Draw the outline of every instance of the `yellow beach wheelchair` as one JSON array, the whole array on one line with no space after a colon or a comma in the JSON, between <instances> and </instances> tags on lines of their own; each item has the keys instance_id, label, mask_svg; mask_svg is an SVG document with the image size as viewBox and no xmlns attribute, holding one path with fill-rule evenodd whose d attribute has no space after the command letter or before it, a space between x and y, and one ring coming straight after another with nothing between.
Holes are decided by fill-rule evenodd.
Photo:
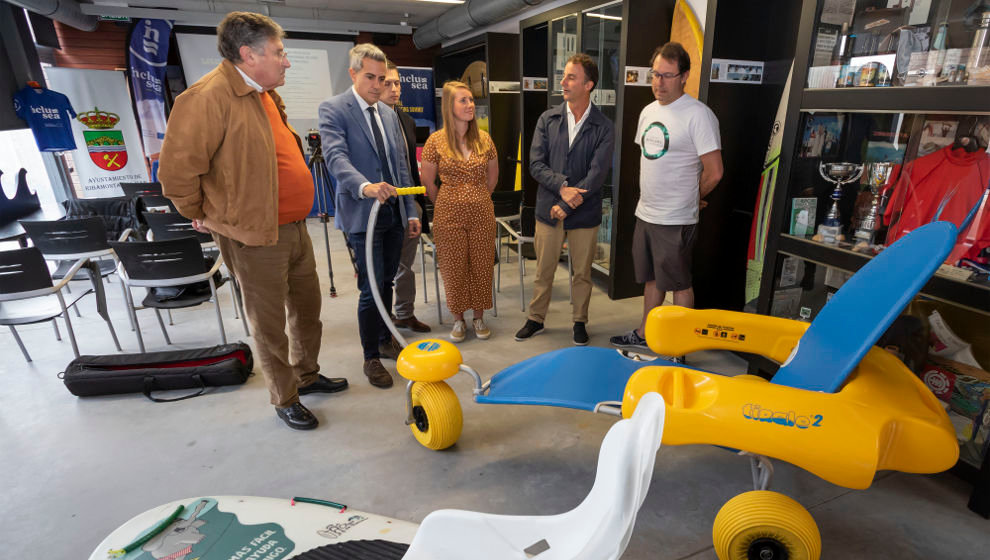
<instances>
[{"instance_id":1,"label":"yellow beach wheelchair","mask_svg":"<svg viewBox=\"0 0 990 560\"><path fill-rule=\"evenodd\" d=\"M739 450L750 456L755 488L728 501L716 516L712 537L720 560L818 559L821 549L819 530L808 511L789 497L768 490L772 476L771 458L787 461L837 485L855 489L868 488L878 470L924 473L942 472L954 465L959 455L954 431L945 411L923 383L893 355L873 345L944 260L954 244L959 230L949 222L935 222L913 231L878 255L847 281L811 323L736 312L663 307L652 310L647 320L646 337L651 350L662 355L679 355L704 350L724 349L759 354L782 365L771 381L748 375L725 377L658 358L647 362L635 355L604 348L576 347L543 354L509 367L486 381L464 361L458 349L448 341L429 339L407 345L393 325L392 332L405 347L398 359L398 372L407 379L407 424L420 444L435 450L451 447L460 436L463 415L457 396L444 380L462 371L474 378L473 400L486 404L527 404L575 408L630 418L644 394L657 391L666 402L666 422L662 436L663 445L710 444ZM367 230L373 232L374 210Z\"/></svg>"}]
</instances>

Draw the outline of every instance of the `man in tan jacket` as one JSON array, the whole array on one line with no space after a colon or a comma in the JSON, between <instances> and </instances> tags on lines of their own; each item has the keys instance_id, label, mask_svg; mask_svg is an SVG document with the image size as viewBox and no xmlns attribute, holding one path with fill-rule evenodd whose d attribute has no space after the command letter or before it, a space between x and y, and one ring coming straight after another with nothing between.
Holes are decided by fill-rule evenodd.
<instances>
[{"instance_id":1,"label":"man in tan jacket","mask_svg":"<svg viewBox=\"0 0 990 560\"><path fill-rule=\"evenodd\" d=\"M265 16L247 12L231 12L218 26L218 47L224 61L178 97L169 120L161 153L159 175L165 194L198 231L213 233L224 260L242 286L245 310L254 332L255 346L277 416L293 429L313 429L319 424L315 416L299 402L299 394L339 392L347 387L347 379L330 379L318 373L322 326L320 319L321 295L312 244L304 221L313 204L314 184L304 159L301 142L286 120L283 102L273 89L284 84L285 71L290 65L281 40L285 33L277 23ZM288 320L289 336L284 332Z\"/></svg>"}]
</instances>

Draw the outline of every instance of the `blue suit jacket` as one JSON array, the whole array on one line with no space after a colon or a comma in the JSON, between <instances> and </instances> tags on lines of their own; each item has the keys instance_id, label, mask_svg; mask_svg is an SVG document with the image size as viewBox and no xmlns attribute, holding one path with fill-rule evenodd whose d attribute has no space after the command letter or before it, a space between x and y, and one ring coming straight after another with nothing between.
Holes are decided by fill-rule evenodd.
<instances>
[{"instance_id":1,"label":"blue suit jacket","mask_svg":"<svg viewBox=\"0 0 990 560\"><path fill-rule=\"evenodd\" d=\"M382 171L367 117L362 111L350 87L342 93L322 102L319 108L319 128L322 141L322 148L329 172L337 182L335 226L347 233L361 233L366 231L368 217L375 198L360 198L360 185L365 182L376 183L382 181ZM400 122L395 112L380 101L375 107L380 114L384 128L384 140L387 144L392 167L395 171L396 187L414 186L404 155L406 146ZM407 217L417 217L413 196L402 196L399 202L405 205Z\"/></svg>"}]
</instances>

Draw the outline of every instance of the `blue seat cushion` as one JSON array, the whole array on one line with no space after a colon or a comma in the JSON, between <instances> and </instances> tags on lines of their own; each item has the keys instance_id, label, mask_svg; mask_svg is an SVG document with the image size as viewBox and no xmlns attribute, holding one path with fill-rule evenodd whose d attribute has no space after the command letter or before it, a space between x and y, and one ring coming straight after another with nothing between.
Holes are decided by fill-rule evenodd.
<instances>
[{"instance_id":1,"label":"blue seat cushion","mask_svg":"<svg viewBox=\"0 0 990 560\"><path fill-rule=\"evenodd\" d=\"M605 401L621 401L627 380L639 368L651 365L677 365L659 358L649 361L639 361L628 358L615 349L595 347L573 347L539 355L506 368L491 378L489 393L475 397L476 402L487 404L517 404L553 406L593 411L596 405Z\"/></svg>"}]
</instances>

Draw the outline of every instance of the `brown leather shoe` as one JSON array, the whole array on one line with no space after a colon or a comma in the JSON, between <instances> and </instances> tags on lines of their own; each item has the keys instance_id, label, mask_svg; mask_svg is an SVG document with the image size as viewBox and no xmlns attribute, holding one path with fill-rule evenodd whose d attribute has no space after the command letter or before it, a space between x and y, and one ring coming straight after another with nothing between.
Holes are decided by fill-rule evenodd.
<instances>
[{"instance_id":1,"label":"brown leather shoe","mask_svg":"<svg viewBox=\"0 0 990 560\"><path fill-rule=\"evenodd\" d=\"M363 371L368 378L371 385L381 388L390 388L393 384L393 380L390 374L377 357L364 361Z\"/></svg>"},{"instance_id":2,"label":"brown leather shoe","mask_svg":"<svg viewBox=\"0 0 990 560\"><path fill-rule=\"evenodd\" d=\"M418 320L414 315L406 319L398 319L394 321L395 327L402 329L408 329L418 333L426 333L432 330L430 326Z\"/></svg>"},{"instance_id":3,"label":"brown leather shoe","mask_svg":"<svg viewBox=\"0 0 990 560\"><path fill-rule=\"evenodd\" d=\"M382 357L396 361L403 348L401 345L393 336L388 342L379 344L379 352Z\"/></svg>"}]
</instances>

